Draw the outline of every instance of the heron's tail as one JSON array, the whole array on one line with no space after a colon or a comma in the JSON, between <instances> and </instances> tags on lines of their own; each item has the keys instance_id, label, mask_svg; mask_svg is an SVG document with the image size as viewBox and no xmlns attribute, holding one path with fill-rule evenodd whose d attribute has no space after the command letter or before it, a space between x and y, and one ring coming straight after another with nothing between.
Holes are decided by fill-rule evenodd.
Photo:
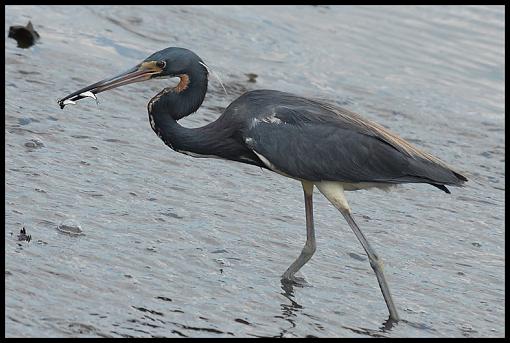
<instances>
[{"instance_id":1,"label":"heron's tail","mask_svg":"<svg viewBox=\"0 0 510 343\"><path fill-rule=\"evenodd\" d=\"M437 163L429 159L419 158L414 158L409 160L408 175L419 178L424 182L428 183L437 188L442 190L450 195L449 189L445 186L453 186L462 187L468 179L463 175L455 171L443 163Z\"/></svg>"}]
</instances>

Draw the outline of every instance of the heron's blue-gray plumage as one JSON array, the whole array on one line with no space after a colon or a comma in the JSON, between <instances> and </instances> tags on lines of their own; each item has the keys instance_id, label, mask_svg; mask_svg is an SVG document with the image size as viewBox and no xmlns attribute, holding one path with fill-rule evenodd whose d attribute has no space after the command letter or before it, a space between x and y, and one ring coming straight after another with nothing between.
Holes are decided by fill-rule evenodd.
<instances>
[{"instance_id":1,"label":"heron's blue-gray plumage","mask_svg":"<svg viewBox=\"0 0 510 343\"><path fill-rule=\"evenodd\" d=\"M149 121L153 130L168 146L177 151L199 157L216 157L255 165L277 171L298 179L312 181L339 181L349 183L369 183L392 184L415 182L420 183L429 183L447 192L445 185L460 186L467 179L437 158L415 147L383 127L352 112L325 102L274 90L258 90L245 93L231 103L217 120L202 127L190 129L179 125L178 121L197 110L201 105L207 91L209 70L197 54L185 48L170 47L153 54L140 64L124 73L88 86L58 101L61 107L85 97L129 83L156 78L179 77L181 81L176 87L166 87L148 102Z\"/></svg>"},{"instance_id":2,"label":"heron's blue-gray plumage","mask_svg":"<svg viewBox=\"0 0 510 343\"><path fill-rule=\"evenodd\" d=\"M148 108L150 125L159 138L176 151L196 157L215 157L260 166L301 180L305 197L307 240L301 253L283 275L282 282L296 281L295 274L311 257L316 250L312 198L315 186L343 215L366 252L376 276L390 315L390 320L398 321L399 317L383 272L382 262L353 219L344 191L376 186L381 187L402 183L428 183L449 193L445 185L460 186L467 179L434 156L416 148L378 124L365 119L357 114L321 101L272 90L262 90L247 92L231 103L217 120L199 128L185 128L177 122L197 110L201 105L207 91L208 77L208 68L196 54L187 49L171 47L155 53L132 69L118 75L93 84L68 95L58 101L61 108L86 97L96 98L95 94L127 84L157 78L180 77L178 86L165 88L149 101Z\"/></svg>"},{"instance_id":3,"label":"heron's blue-gray plumage","mask_svg":"<svg viewBox=\"0 0 510 343\"><path fill-rule=\"evenodd\" d=\"M351 112L316 100L300 97L287 93L270 90L258 90L246 93L232 103L218 120L219 123L226 121L230 122L230 127L240 128L241 134L239 138L251 150L264 157L278 170L290 176L304 180L317 181L323 180L349 182L410 183L422 183L454 185L460 185L464 178L436 159L429 159L428 155L413 147L408 143L371 122Z\"/></svg>"}]
</instances>

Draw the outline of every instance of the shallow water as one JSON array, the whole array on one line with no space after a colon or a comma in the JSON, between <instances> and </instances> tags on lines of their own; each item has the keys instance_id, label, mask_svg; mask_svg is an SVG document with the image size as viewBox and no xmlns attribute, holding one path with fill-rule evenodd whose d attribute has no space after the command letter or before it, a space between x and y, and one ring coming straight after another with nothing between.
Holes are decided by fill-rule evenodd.
<instances>
[{"instance_id":1,"label":"shallow water","mask_svg":"<svg viewBox=\"0 0 510 343\"><path fill-rule=\"evenodd\" d=\"M471 337L504 335L504 192L505 188L504 93L504 7L356 7L313 6L272 8L244 6L156 7L7 6L5 29L31 20L42 39L31 49L20 49L14 40L6 39L5 186L5 285L6 337L33 336L189 336L193 337L306 336ZM306 238L301 184L256 167L212 159L196 159L170 151L149 128L145 103L164 85L160 82L131 85L99 95L99 105L88 99L60 111L55 100L84 86L127 69L155 51L169 46L183 46L197 52L223 80L228 96L213 77L202 109L182 122L188 126L199 126L217 118L224 107L246 90L260 88L278 89L325 99L361 113L444 160L468 176L469 182L449 195L427 185L405 185L390 192L364 191L347 193L358 224L385 262L385 270L402 322L384 330L387 311L375 277L361 247L343 218L317 191L314 198L318 251L301 272L312 287L283 289L279 277L299 253ZM23 225L32 238L30 242L16 240ZM63 223L68 228L79 224L81 233L56 228ZM247 73L257 73L256 83L248 82Z\"/></svg>"}]
</instances>

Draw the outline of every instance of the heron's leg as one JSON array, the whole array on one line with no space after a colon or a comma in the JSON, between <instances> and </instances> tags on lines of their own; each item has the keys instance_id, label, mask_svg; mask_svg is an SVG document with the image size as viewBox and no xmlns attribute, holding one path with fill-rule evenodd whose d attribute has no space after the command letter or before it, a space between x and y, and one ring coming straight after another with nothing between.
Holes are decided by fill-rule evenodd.
<instances>
[{"instance_id":1,"label":"heron's leg","mask_svg":"<svg viewBox=\"0 0 510 343\"><path fill-rule=\"evenodd\" d=\"M312 199L313 191L313 183L305 181L302 181L302 185L303 187L305 204L306 222L307 237L305 245L301 252L299 256L289 267L282 276L282 280L296 281L295 273L305 264L308 262L316 250L316 245L314 228L313 217L313 203Z\"/></svg>"},{"instance_id":2,"label":"heron's leg","mask_svg":"<svg viewBox=\"0 0 510 343\"><path fill-rule=\"evenodd\" d=\"M369 259L371 266L375 273L381 290L389 311L391 319L398 321L399 319L396 308L392 299L389 288L383 273L383 263L374 250L370 245L365 237L352 217L350 208L344 195L343 185L338 182L320 182L315 184L320 191L342 214L348 223L363 247Z\"/></svg>"}]
</instances>

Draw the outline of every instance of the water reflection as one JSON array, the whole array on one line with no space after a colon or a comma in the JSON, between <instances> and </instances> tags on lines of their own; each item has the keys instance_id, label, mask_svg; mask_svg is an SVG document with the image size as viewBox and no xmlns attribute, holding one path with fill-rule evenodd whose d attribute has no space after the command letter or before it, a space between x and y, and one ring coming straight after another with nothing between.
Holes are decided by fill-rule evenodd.
<instances>
[{"instance_id":1,"label":"water reflection","mask_svg":"<svg viewBox=\"0 0 510 343\"><path fill-rule=\"evenodd\" d=\"M280 304L282 316L275 316L275 318L283 319L288 322L291 326L282 330L279 334L273 337L281 337L279 338L287 337L287 333L291 330L296 327L295 319L298 313L304 308L294 300L294 284L290 282L286 282L282 279L281 283L281 287L283 291L281 294L289 300L290 304L286 304L284 303Z\"/></svg>"},{"instance_id":2,"label":"water reflection","mask_svg":"<svg viewBox=\"0 0 510 343\"><path fill-rule=\"evenodd\" d=\"M304 284L298 284L281 279L281 287L283 291L281 294L289 300L291 304L280 304L281 308L282 316L275 316L275 318L280 318L285 320L291 324L291 327L283 330L280 334L274 337L286 337L285 334L289 332L289 330L296 327L295 318L298 312L299 312L304 308L294 300L294 286L301 287L307 286ZM361 327L357 328L353 327L343 326L342 327L358 334L367 335L373 337L387 337L383 334L393 331L391 330L400 322L388 317L377 330L370 329ZM401 320L403 322L407 321Z\"/></svg>"}]
</instances>

